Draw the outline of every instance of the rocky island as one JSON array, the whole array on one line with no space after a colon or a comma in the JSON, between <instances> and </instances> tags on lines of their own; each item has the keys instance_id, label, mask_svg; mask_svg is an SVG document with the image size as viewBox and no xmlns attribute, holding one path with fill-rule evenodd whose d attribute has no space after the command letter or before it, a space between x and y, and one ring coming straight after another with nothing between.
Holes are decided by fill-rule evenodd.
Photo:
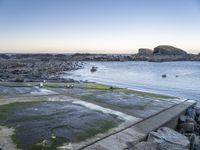
<instances>
[{"instance_id":1,"label":"rocky island","mask_svg":"<svg viewBox=\"0 0 200 150\"><path fill-rule=\"evenodd\" d=\"M168 61L200 61L200 54L196 55L193 54L189 54L184 50L171 46L165 45L161 46L159 46L154 48L153 50L145 48L139 50L138 54L135 54L134 56L134 60L143 61L159 62Z\"/></svg>"}]
</instances>

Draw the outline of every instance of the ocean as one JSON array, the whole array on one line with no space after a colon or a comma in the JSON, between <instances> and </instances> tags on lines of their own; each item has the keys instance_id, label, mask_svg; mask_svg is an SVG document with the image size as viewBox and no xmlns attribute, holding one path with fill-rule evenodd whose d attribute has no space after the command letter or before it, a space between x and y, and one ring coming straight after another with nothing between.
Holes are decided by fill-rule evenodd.
<instances>
[{"instance_id":1,"label":"ocean","mask_svg":"<svg viewBox=\"0 0 200 150\"><path fill-rule=\"evenodd\" d=\"M124 87L132 89L168 95L189 99L200 100L200 62L183 62L185 61L177 62L164 62L160 63L150 62L140 62L134 61L136 62L85 62L85 67L82 69L70 72L69 74L64 75L64 77L71 78L81 81L89 81L94 82L111 85L113 86ZM99 67L97 71L92 73L90 70L92 66ZM162 78L162 75L166 75L166 78Z\"/></svg>"}]
</instances>

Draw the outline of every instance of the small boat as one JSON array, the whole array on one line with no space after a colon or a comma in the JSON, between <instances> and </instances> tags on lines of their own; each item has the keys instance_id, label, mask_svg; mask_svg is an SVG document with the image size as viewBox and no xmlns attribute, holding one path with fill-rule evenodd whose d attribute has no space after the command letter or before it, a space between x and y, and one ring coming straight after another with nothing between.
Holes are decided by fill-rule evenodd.
<instances>
[{"instance_id":1,"label":"small boat","mask_svg":"<svg viewBox=\"0 0 200 150\"><path fill-rule=\"evenodd\" d=\"M99 67L95 67L93 66L90 71L93 72L97 71L97 68Z\"/></svg>"},{"instance_id":2,"label":"small boat","mask_svg":"<svg viewBox=\"0 0 200 150\"><path fill-rule=\"evenodd\" d=\"M162 78L166 78L167 76L168 75L164 74L163 73Z\"/></svg>"}]
</instances>

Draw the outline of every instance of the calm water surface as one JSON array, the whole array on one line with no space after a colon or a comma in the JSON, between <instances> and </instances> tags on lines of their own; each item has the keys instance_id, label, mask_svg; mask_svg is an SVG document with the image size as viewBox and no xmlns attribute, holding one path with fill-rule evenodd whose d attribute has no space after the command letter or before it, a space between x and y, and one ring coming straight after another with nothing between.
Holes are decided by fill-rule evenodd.
<instances>
[{"instance_id":1,"label":"calm water surface","mask_svg":"<svg viewBox=\"0 0 200 150\"><path fill-rule=\"evenodd\" d=\"M84 80L93 81L99 83L107 84L115 86L126 87L131 89L135 89L145 91L171 95L190 99L200 100L200 62L165 62L161 63L147 62L86 62L84 69L76 70L65 76L78 80ZM97 66L98 68L97 72L91 73L90 70L92 66ZM166 74L167 76L166 78L162 78L162 74Z\"/></svg>"}]
</instances>

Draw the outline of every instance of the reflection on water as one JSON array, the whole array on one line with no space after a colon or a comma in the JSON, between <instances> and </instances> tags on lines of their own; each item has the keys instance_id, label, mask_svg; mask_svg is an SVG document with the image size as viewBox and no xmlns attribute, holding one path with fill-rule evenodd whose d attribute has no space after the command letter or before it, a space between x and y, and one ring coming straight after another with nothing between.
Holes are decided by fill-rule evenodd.
<instances>
[{"instance_id":1,"label":"reflection on water","mask_svg":"<svg viewBox=\"0 0 200 150\"><path fill-rule=\"evenodd\" d=\"M161 63L145 62L87 62L84 69L77 70L70 73L70 75L65 76L70 77L77 80L85 80L124 87L146 91L152 92L156 92L164 94L168 94L181 97L194 99L196 100L200 99L200 62L165 62ZM90 70L92 66L97 66L98 70L92 73ZM163 73L167 75L167 78L162 78Z\"/></svg>"}]
</instances>

